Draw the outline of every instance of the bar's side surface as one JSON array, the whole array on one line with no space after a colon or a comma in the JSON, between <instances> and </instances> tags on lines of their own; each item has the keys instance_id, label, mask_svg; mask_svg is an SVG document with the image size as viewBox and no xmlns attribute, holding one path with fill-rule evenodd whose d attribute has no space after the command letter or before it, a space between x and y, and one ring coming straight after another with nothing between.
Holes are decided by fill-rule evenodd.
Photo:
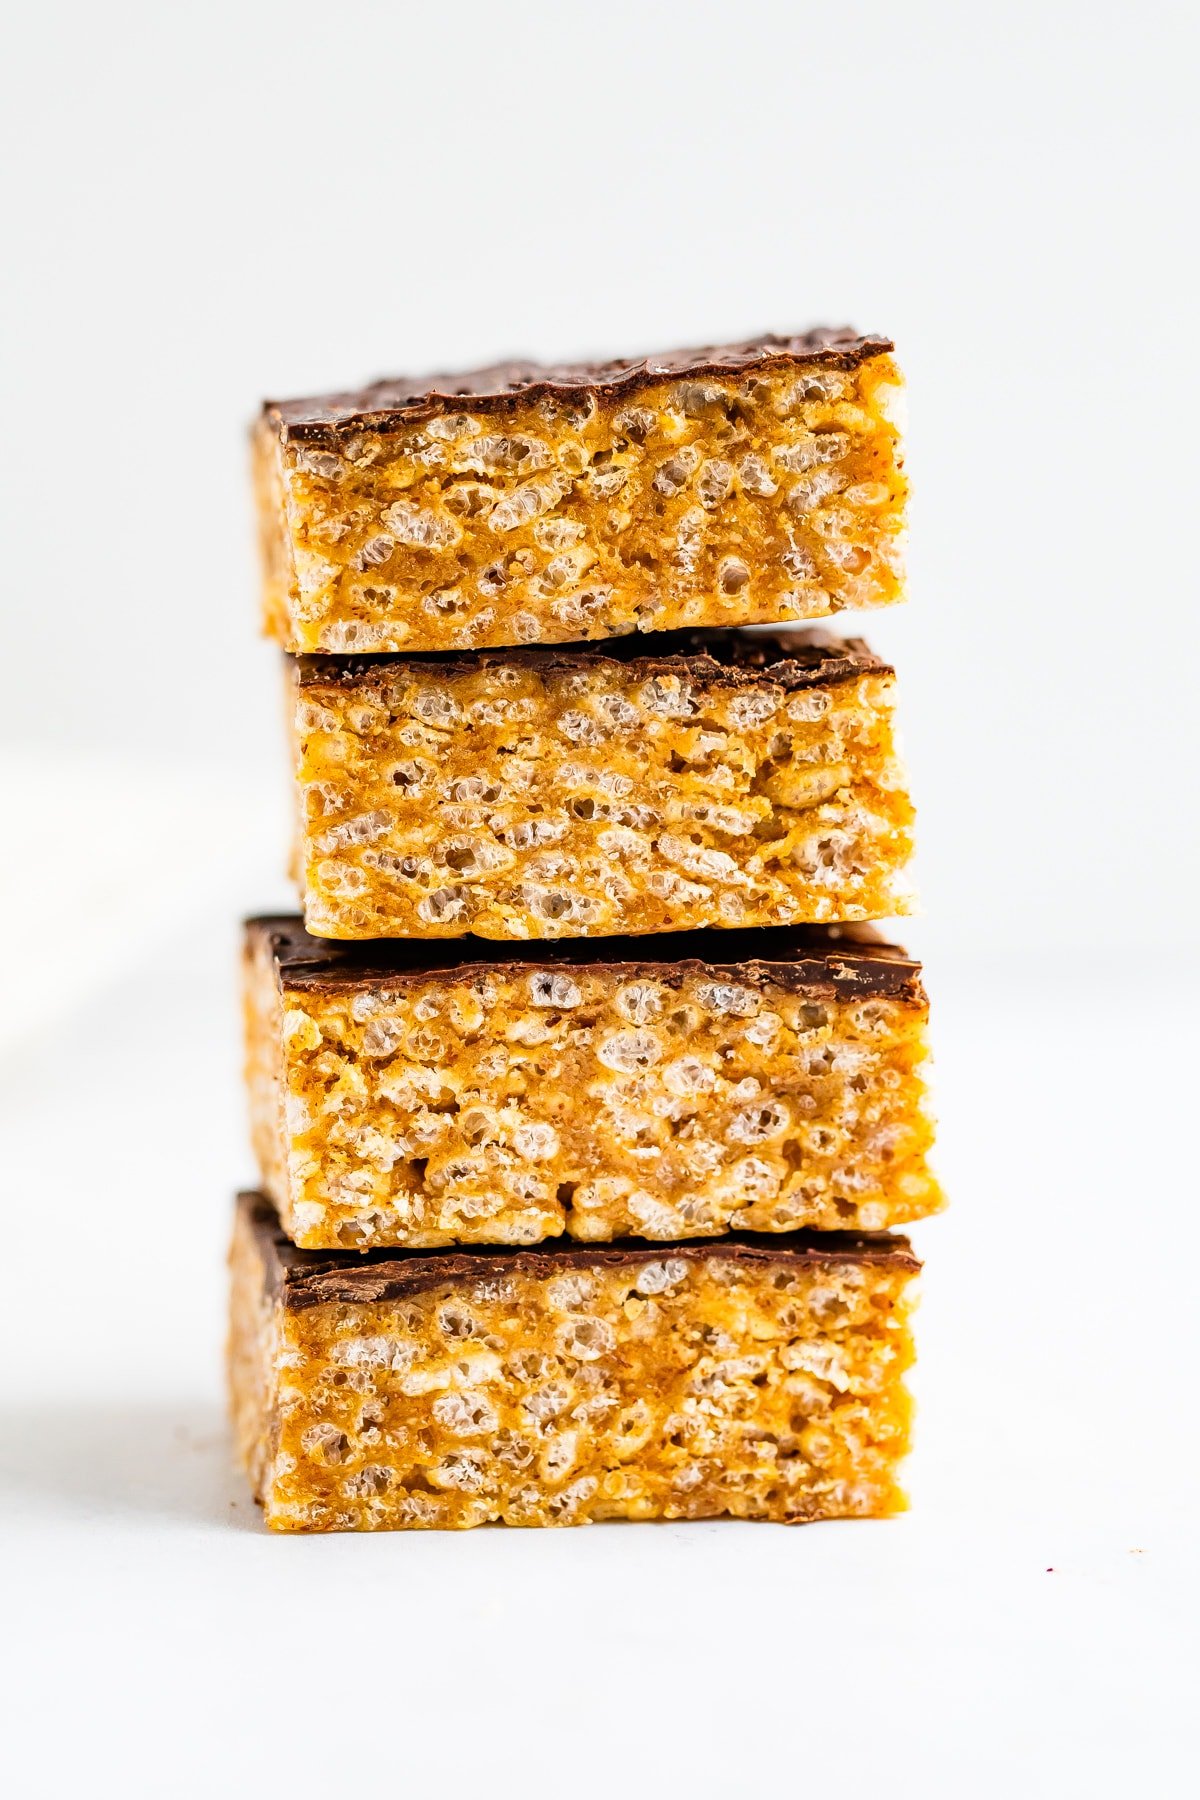
<instances>
[{"instance_id":1,"label":"bar's side surface","mask_svg":"<svg viewBox=\"0 0 1200 1800\"><path fill-rule=\"evenodd\" d=\"M604 1519L735 1517L784 1521L888 1514L903 1506L896 1468L908 1445L909 1285L918 1266L904 1240L816 1237L793 1249L755 1238L680 1245L669 1255L641 1246L323 1260L286 1245L264 1200L244 1196L239 1241L258 1236L263 1285L235 1284L233 1342L254 1346L275 1365L257 1384L271 1399L259 1441L243 1447L269 1527L284 1531L572 1524ZM275 1340L258 1325L266 1313L274 1321Z\"/></svg>"},{"instance_id":2,"label":"bar's side surface","mask_svg":"<svg viewBox=\"0 0 1200 1800\"><path fill-rule=\"evenodd\" d=\"M244 934L241 960L244 1072L252 1144L264 1189L270 1194L291 1236L303 1242L300 1220L293 1210L290 1145L297 1129L307 1123L306 1103L289 1071L299 1046L294 1040L306 1032L293 1007L285 1008L271 931L265 922L249 925Z\"/></svg>"},{"instance_id":3,"label":"bar's side surface","mask_svg":"<svg viewBox=\"0 0 1200 1800\"><path fill-rule=\"evenodd\" d=\"M887 917L906 911L912 813L893 738L894 673L858 644L805 634L771 640L730 632L716 654L487 653L444 661L317 659L296 669L295 754L303 817L299 864L307 926L332 939L411 936L531 939Z\"/></svg>"},{"instance_id":4,"label":"bar's side surface","mask_svg":"<svg viewBox=\"0 0 1200 1800\"><path fill-rule=\"evenodd\" d=\"M274 1235L277 1225L271 1209L262 1201L243 1194L237 1204L229 1256L231 1302L226 1356L230 1411L235 1448L257 1497L262 1494L276 1464L279 1432L279 1385L282 1366L279 1329L281 1315L277 1299L279 1254Z\"/></svg>"},{"instance_id":5,"label":"bar's side surface","mask_svg":"<svg viewBox=\"0 0 1200 1800\"><path fill-rule=\"evenodd\" d=\"M267 627L290 651L423 651L612 636L633 631L802 619L895 601L903 596L904 480L899 428L901 380L887 340L828 333L799 339L771 339L656 363L568 370L515 365L456 380L379 384L361 394L266 406L254 437Z\"/></svg>"},{"instance_id":6,"label":"bar's side surface","mask_svg":"<svg viewBox=\"0 0 1200 1800\"><path fill-rule=\"evenodd\" d=\"M297 567L303 567L303 555L293 543L294 534L302 529L301 520L294 515L284 474L285 465L277 435L260 424L251 435L251 473L262 584L262 621L264 633L292 651L303 647L293 619L293 604L300 599ZM315 641L309 648L324 647Z\"/></svg>"},{"instance_id":7,"label":"bar's side surface","mask_svg":"<svg viewBox=\"0 0 1200 1800\"><path fill-rule=\"evenodd\" d=\"M263 1181L295 1242L309 1248L427 1247L472 1242L531 1243L563 1232L587 1242L634 1236L666 1241L733 1230L885 1229L937 1211L942 1199L927 1158L933 1136L925 1085L927 1003L917 967L889 946L810 941L790 932L731 934L736 956L760 947L764 959L720 961L721 933L682 939L692 960L651 960L646 947L662 941L678 958L678 938L610 946L622 960L509 958L509 951L454 967L381 967L378 950L322 947L291 920L261 920L247 927L246 998L255 1146ZM768 960L791 951L796 936L798 962Z\"/></svg>"}]
</instances>

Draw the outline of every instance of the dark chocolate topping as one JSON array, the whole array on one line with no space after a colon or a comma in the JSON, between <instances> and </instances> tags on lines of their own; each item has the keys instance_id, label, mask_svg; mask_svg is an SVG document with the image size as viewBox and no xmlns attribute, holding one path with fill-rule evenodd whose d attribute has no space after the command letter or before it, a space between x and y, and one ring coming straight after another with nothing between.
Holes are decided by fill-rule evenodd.
<instances>
[{"instance_id":1,"label":"dark chocolate topping","mask_svg":"<svg viewBox=\"0 0 1200 1800\"><path fill-rule=\"evenodd\" d=\"M364 1253L308 1251L296 1248L283 1232L271 1203L260 1193L244 1192L237 1197L260 1246L268 1291L293 1311L328 1302L358 1304L406 1298L445 1284L462 1288L508 1275L548 1279L568 1268L600 1269L676 1259L738 1261L752 1267L856 1265L884 1266L918 1272L921 1265L903 1236L838 1232L794 1232L777 1235L734 1233L722 1237L674 1242L622 1240L604 1246L555 1240L551 1246L534 1249L501 1246L455 1250L371 1250Z\"/></svg>"},{"instance_id":2,"label":"dark chocolate topping","mask_svg":"<svg viewBox=\"0 0 1200 1800\"><path fill-rule=\"evenodd\" d=\"M736 344L671 351L641 358L558 365L516 360L461 373L377 380L355 391L292 400L263 402L263 415L283 438L327 438L366 429L411 425L423 418L450 410L500 410L546 397L570 403L586 396L623 397L660 380L684 377L730 377L764 366L815 365L850 370L895 348L890 340L877 335L861 336L848 327L818 327L795 336L766 335Z\"/></svg>"},{"instance_id":3,"label":"dark chocolate topping","mask_svg":"<svg viewBox=\"0 0 1200 1800\"><path fill-rule=\"evenodd\" d=\"M797 925L756 928L710 929L629 937L548 940L515 955L512 944L472 938L420 940L395 939L360 942L323 940L310 935L296 916L265 916L249 920L245 928L248 947L267 943L283 989L333 992L391 984L429 972L452 972L465 981L490 973L532 973L545 968L585 968L600 964L622 982L642 975L677 987L687 975L711 976L713 980L803 990L847 1000L878 996L924 1006L919 963L860 925Z\"/></svg>"},{"instance_id":4,"label":"dark chocolate topping","mask_svg":"<svg viewBox=\"0 0 1200 1800\"><path fill-rule=\"evenodd\" d=\"M873 654L862 639L839 637L821 630L766 632L737 629L694 630L633 634L606 640L526 649L337 656L307 655L295 658L300 686L319 683L363 688L396 669L422 668L432 675L460 675L491 666L513 666L548 674L570 673L605 664L619 664L632 671L631 679L646 679L656 675L684 676L706 685L747 686L766 678L790 691L853 679L867 672L891 673L891 666Z\"/></svg>"}]
</instances>

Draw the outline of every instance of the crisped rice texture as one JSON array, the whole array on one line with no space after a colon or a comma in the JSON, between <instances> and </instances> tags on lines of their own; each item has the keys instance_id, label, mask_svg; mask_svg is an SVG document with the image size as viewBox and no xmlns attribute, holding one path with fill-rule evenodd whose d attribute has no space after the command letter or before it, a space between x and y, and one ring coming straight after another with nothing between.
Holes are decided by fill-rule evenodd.
<instances>
[{"instance_id":1,"label":"crisped rice texture","mask_svg":"<svg viewBox=\"0 0 1200 1800\"><path fill-rule=\"evenodd\" d=\"M693 1244L665 1256L631 1251L457 1256L452 1277L390 1297L386 1265L367 1270L379 1297L296 1303L272 1281L271 1250L244 1199L235 1236L231 1370L236 1438L270 1528L286 1531L574 1524L607 1519L738 1517L792 1522L891 1513L904 1505L895 1470L908 1444L910 1407L902 1376L912 1357L905 1292L916 1266L901 1239L873 1261L849 1249L808 1256L775 1250L738 1254Z\"/></svg>"},{"instance_id":2,"label":"crisped rice texture","mask_svg":"<svg viewBox=\"0 0 1200 1800\"><path fill-rule=\"evenodd\" d=\"M890 917L907 910L912 810L893 745L893 673L857 651L831 663L835 673L811 680L795 660L811 642L799 633L794 654L785 638L765 667L727 666L708 656L613 657L590 652L482 654L442 662L317 660L299 667L295 709L295 755L300 804L298 866L307 926L328 938L430 937L545 938Z\"/></svg>"},{"instance_id":3,"label":"crisped rice texture","mask_svg":"<svg viewBox=\"0 0 1200 1800\"><path fill-rule=\"evenodd\" d=\"M872 354L856 368L839 369L788 357L724 376L650 381L635 391L514 396L498 411L451 400L410 415L380 411L355 430L314 424L298 436L276 409L267 408L253 439L268 631L290 651L426 651L606 637L638 630L795 620L902 599L905 480L898 428L899 373L890 354Z\"/></svg>"},{"instance_id":4,"label":"crisped rice texture","mask_svg":"<svg viewBox=\"0 0 1200 1800\"><path fill-rule=\"evenodd\" d=\"M589 1242L635 1235L664 1241L736 1230L882 1229L927 1215L941 1204L927 1158L932 1133L925 1096L927 1002L916 977L893 995L861 991L853 966L830 958L825 973L798 987L785 970L754 963L722 968L622 962L475 964L332 982L279 972L273 955L271 921L248 928L245 961L247 1056L254 1143L262 1179L295 1243L314 1249L532 1242L566 1233Z\"/></svg>"}]
</instances>

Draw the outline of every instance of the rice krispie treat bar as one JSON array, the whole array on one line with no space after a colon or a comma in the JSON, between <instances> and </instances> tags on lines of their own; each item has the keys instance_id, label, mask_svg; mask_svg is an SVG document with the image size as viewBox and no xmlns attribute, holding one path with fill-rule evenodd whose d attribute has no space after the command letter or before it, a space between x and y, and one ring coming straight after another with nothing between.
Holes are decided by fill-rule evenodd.
<instances>
[{"instance_id":1,"label":"rice krispie treat bar","mask_svg":"<svg viewBox=\"0 0 1200 1800\"><path fill-rule=\"evenodd\" d=\"M270 1527L284 1532L580 1523L608 1519L737 1517L791 1522L892 1513L904 1505L895 1472L908 1444L910 1405L902 1377L911 1359L908 1288L918 1266L904 1239L818 1235L803 1240L744 1237L655 1246L323 1256L290 1246L265 1199L245 1194L239 1204L232 1253L231 1388L236 1440Z\"/></svg>"},{"instance_id":2,"label":"rice krispie treat bar","mask_svg":"<svg viewBox=\"0 0 1200 1800\"><path fill-rule=\"evenodd\" d=\"M805 334L594 365L509 364L463 374L383 381L353 393L265 404L253 437L268 631L290 651L424 651L580 640L650 630L803 619L902 599L905 487L900 441L901 380L888 339L823 328Z\"/></svg>"},{"instance_id":3,"label":"rice krispie treat bar","mask_svg":"<svg viewBox=\"0 0 1200 1800\"><path fill-rule=\"evenodd\" d=\"M479 936L496 939L538 939L890 917L906 910L912 810L893 740L894 672L860 642L801 632L772 636L731 630L554 650L467 653L451 658L302 658L291 664L299 842L296 861L308 929L341 939Z\"/></svg>"},{"instance_id":4,"label":"rice krispie treat bar","mask_svg":"<svg viewBox=\"0 0 1200 1800\"><path fill-rule=\"evenodd\" d=\"M881 1229L935 1212L941 1196L927 1161L932 1129L926 1106L927 1004L917 964L864 929L805 927L540 945L518 954L479 942L346 945L316 940L293 918L262 918L247 924L244 955L248 1085L260 1178L295 1243L314 1250L536 1242L563 1234L588 1242L634 1236L667 1241L739 1230Z\"/></svg>"}]
</instances>

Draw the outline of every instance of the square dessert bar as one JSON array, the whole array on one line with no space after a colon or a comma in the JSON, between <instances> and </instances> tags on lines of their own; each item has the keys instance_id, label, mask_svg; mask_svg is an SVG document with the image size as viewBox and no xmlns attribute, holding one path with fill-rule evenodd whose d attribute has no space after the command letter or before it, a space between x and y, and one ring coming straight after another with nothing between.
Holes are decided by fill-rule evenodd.
<instances>
[{"instance_id":1,"label":"square dessert bar","mask_svg":"<svg viewBox=\"0 0 1200 1800\"><path fill-rule=\"evenodd\" d=\"M799 1240L738 1237L658 1249L643 1245L325 1256L291 1247L262 1196L240 1197L232 1251L231 1388L236 1441L271 1529L287 1531L572 1524L608 1519L736 1517L790 1522L892 1513L904 1505L895 1472L908 1444L910 1405L902 1377L911 1360L908 1288L919 1267L904 1239L824 1234Z\"/></svg>"},{"instance_id":2,"label":"square dessert bar","mask_svg":"<svg viewBox=\"0 0 1200 1800\"><path fill-rule=\"evenodd\" d=\"M730 630L548 650L467 653L445 658L302 658L292 664L295 768L300 797L297 864L307 928L330 938L430 937L547 938L888 917L908 910L905 871L913 813L893 744L893 671L859 643L799 632L774 637Z\"/></svg>"},{"instance_id":3,"label":"square dessert bar","mask_svg":"<svg viewBox=\"0 0 1200 1800\"><path fill-rule=\"evenodd\" d=\"M902 536L906 493L899 439L900 378L888 339L820 328L803 335L592 365L508 364L459 375L382 381L356 392L264 405L253 439L268 631L290 651L434 651L615 636L633 631L802 619L895 601L903 596Z\"/></svg>"},{"instance_id":4,"label":"square dessert bar","mask_svg":"<svg viewBox=\"0 0 1200 1800\"><path fill-rule=\"evenodd\" d=\"M295 918L261 918L247 924L244 955L247 1056L253 1139L263 1184L294 1242L314 1250L536 1242L565 1232L577 1240L678 1239L745 1229L767 1233L845 1227L874 1231L937 1211L941 1194L926 1162L932 1134L925 1092L927 1002L915 963L862 928L796 928L548 944L516 954L481 942L347 945L314 940Z\"/></svg>"}]
</instances>

